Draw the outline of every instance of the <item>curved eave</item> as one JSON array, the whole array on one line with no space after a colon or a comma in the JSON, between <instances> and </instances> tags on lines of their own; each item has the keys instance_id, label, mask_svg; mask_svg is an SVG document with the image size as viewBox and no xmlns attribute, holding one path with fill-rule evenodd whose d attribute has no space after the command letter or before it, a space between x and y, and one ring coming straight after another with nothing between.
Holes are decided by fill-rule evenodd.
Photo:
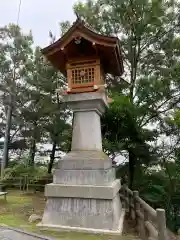
<instances>
[{"instance_id":1,"label":"curved eave","mask_svg":"<svg viewBox=\"0 0 180 240\"><path fill-rule=\"evenodd\" d=\"M63 48L71 41L72 41L75 36L75 35L79 35L84 38L90 41L100 45L114 46L118 44L119 41L118 38L114 37L104 36L94 32L83 25L81 23L77 22L58 40L52 44L42 49L41 52L45 55L50 55Z\"/></svg>"},{"instance_id":2,"label":"curved eave","mask_svg":"<svg viewBox=\"0 0 180 240\"><path fill-rule=\"evenodd\" d=\"M58 54L60 56L64 59L64 54L63 50L76 36L80 36L96 45L102 46L105 49L111 49L114 53L115 60L113 65L115 65L116 71L113 71L112 75L120 76L123 74L124 70L123 65L123 61L120 47L119 42L119 38L115 37L104 36L94 32L88 28L84 26L81 22L77 21L76 22L66 33L65 35L58 40L52 44L42 49L41 50L42 54L55 66L58 67L56 63L55 57L56 59Z\"/></svg>"}]
</instances>

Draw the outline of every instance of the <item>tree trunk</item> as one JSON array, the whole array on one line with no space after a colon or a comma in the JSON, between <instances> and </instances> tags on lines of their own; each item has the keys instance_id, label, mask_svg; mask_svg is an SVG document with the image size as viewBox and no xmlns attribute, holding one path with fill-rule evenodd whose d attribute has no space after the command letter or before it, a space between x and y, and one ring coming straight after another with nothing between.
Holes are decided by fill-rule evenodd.
<instances>
[{"instance_id":1,"label":"tree trunk","mask_svg":"<svg viewBox=\"0 0 180 240\"><path fill-rule=\"evenodd\" d=\"M52 148L50 156L50 161L48 165L48 173L51 173L52 172L52 168L54 163L56 148L56 144L57 146L56 142L54 142Z\"/></svg>"},{"instance_id":2,"label":"tree trunk","mask_svg":"<svg viewBox=\"0 0 180 240\"><path fill-rule=\"evenodd\" d=\"M6 126L5 131L5 137L4 142L3 157L1 167L1 175L3 175L3 173L4 169L8 166L9 156L9 151L10 135L11 126L12 114L12 106L11 97L8 99L10 100L9 103L7 114Z\"/></svg>"},{"instance_id":3,"label":"tree trunk","mask_svg":"<svg viewBox=\"0 0 180 240\"><path fill-rule=\"evenodd\" d=\"M129 188L133 190L134 177L135 173L135 166L136 160L134 154L132 150L129 150Z\"/></svg>"},{"instance_id":4,"label":"tree trunk","mask_svg":"<svg viewBox=\"0 0 180 240\"><path fill-rule=\"evenodd\" d=\"M30 150L30 152L29 156L30 154L29 158L30 156L29 164L30 166L34 166L34 162L36 151L36 140L37 139L33 138Z\"/></svg>"}]
</instances>

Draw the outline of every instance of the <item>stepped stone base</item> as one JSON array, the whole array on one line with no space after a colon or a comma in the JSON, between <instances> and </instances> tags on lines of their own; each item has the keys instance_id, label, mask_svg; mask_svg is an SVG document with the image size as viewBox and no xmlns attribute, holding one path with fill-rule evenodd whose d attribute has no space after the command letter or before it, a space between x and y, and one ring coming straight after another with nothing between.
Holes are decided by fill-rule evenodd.
<instances>
[{"instance_id":1,"label":"stepped stone base","mask_svg":"<svg viewBox=\"0 0 180 240\"><path fill-rule=\"evenodd\" d=\"M106 233L106 232L110 234L115 233L120 234L122 233L124 218L124 211L121 206L119 195L115 195L117 196L113 199L105 200L107 199L95 199L73 198L56 198L52 197L48 198L42 221L37 227L50 228L55 228L61 230L73 230L89 232L100 233Z\"/></svg>"},{"instance_id":2,"label":"stepped stone base","mask_svg":"<svg viewBox=\"0 0 180 240\"><path fill-rule=\"evenodd\" d=\"M53 177L53 183L45 186L45 196L47 197L47 201L42 221L38 226L40 227L44 227L64 229L70 229L77 228L78 231L88 231L121 233L124 218L120 199L119 195L119 191L121 187L120 180L115 180L115 170L111 166L112 164L109 158L103 152L97 151L74 152L76 151L66 154L65 159L59 161L58 166L61 166L61 169L55 169ZM101 155L102 159L99 159Z\"/></svg>"},{"instance_id":3,"label":"stepped stone base","mask_svg":"<svg viewBox=\"0 0 180 240\"><path fill-rule=\"evenodd\" d=\"M73 198L56 198L52 197L48 198L47 203L42 221L43 224L61 225L66 226L88 228L114 230L118 229L121 211L121 207L118 194L113 200L95 199Z\"/></svg>"},{"instance_id":4,"label":"stepped stone base","mask_svg":"<svg viewBox=\"0 0 180 240\"><path fill-rule=\"evenodd\" d=\"M118 228L114 230L93 228L81 227L75 227L64 225L66 226L62 225L48 224L40 223L37 225L40 229L45 230L52 229L50 230L63 231L81 232L84 233L100 234L117 235L121 235L123 231L123 227L125 215L125 211L123 208L121 214L119 221Z\"/></svg>"},{"instance_id":5,"label":"stepped stone base","mask_svg":"<svg viewBox=\"0 0 180 240\"><path fill-rule=\"evenodd\" d=\"M64 156L62 160L59 160L57 167L57 169L68 170L96 170L103 169L101 170L113 168L112 167L112 162L111 160L106 154L99 150L94 151L90 150L92 151L79 151L75 150L77 151L72 151Z\"/></svg>"},{"instance_id":6,"label":"stepped stone base","mask_svg":"<svg viewBox=\"0 0 180 240\"><path fill-rule=\"evenodd\" d=\"M113 169L101 170L103 169L95 170L62 170L58 169L54 171L53 179L53 183L58 184L63 184L82 185L108 185L112 183L115 179L115 169L111 168Z\"/></svg>"}]
</instances>

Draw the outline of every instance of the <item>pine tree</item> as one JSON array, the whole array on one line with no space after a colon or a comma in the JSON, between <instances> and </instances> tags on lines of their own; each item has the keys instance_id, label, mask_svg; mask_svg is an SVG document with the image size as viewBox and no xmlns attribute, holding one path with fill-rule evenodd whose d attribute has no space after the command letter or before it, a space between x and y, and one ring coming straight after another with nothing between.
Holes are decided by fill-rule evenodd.
<instances>
[{"instance_id":1,"label":"pine tree","mask_svg":"<svg viewBox=\"0 0 180 240\"><path fill-rule=\"evenodd\" d=\"M32 42L33 44L32 34L24 35L21 31L20 27L13 24L0 28L0 50L1 48L0 55L0 81L1 91L3 91L3 103L2 107L6 120L4 147L3 158L3 168L8 167L8 155L10 142L10 138L15 109L19 103L19 87L22 82L24 69L28 60L32 54Z\"/></svg>"},{"instance_id":2,"label":"pine tree","mask_svg":"<svg viewBox=\"0 0 180 240\"><path fill-rule=\"evenodd\" d=\"M59 71L53 68L43 57L40 51L40 47L37 47L34 53L34 57L31 63L31 68L30 75L26 74L25 83L23 87L24 89L24 101L28 103L22 110L22 114L24 122L24 131L21 132L24 136L28 137L30 149L30 164L33 165L36 151L36 144L42 141L42 142L46 141L52 143L52 150L50 156L50 165L47 172L51 172L51 171L55 157L55 153L58 145L64 143L64 139L62 138L64 135L64 131L69 128L69 124L66 123L69 113L66 106L62 101L62 96L56 92L57 89L65 85L65 80Z\"/></svg>"}]
</instances>

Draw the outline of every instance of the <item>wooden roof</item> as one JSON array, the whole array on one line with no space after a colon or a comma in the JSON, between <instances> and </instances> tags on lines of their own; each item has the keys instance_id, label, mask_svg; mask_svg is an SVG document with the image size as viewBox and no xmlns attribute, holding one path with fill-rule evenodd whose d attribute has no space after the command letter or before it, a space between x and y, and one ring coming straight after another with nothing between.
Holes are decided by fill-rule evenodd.
<instances>
[{"instance_id":1,"label":"wooden roof","mask_svg":"<svg viewBox=\"0 0 180 240\"><path fill-rule=\"evenodd\" d=\"M58 40L47 47L41 50L42 54L51 62L53 66L57 68L64 74L66 74L66 64L69 59L69 53L71 48L72 51L72 43L75 44L73 40L77 37L81 37L85 42L92 43L89 45L85 45L86 53L90 46L94 49L97 55L101 60L105 73L109 73L118 76L122 75L123 71L124 71L123 66L123 62L120 48L119 43L119 39L115 37L104 36L96 33L86 27L80 19L78 19L67 32ZM77 54L76 58L81 55Z\"/></svg>"}]
</instances>

